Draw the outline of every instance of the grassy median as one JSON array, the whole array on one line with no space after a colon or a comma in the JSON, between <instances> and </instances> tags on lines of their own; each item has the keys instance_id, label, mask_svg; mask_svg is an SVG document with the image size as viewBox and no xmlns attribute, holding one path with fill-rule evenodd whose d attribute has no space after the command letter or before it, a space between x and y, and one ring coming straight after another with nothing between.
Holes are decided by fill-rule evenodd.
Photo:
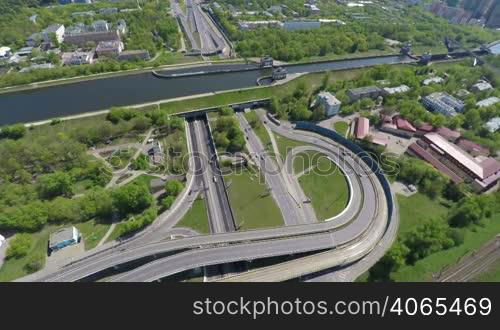
<instances>
[{"instance_id":1,"label":"grassy median","mask_svg":"<svg viewBox=\"0 0 500 330\"><path fill-rule=\"evenodd\" d=\"M299 177L299 182L306 195L311 201L312 205L319 220L325 220L337 215L343 211L347 205L349 198L349 188L347 180L342 171L331 161L325 157L313 157L311 171Z\"/></svg>"},{"instance_id":2,"label":"grassy median","mask_svg":"<svg viewBox=\"0 0 500 330\"><path fill-rule=\"evenodd\" d=\"M238 173L234 173L225 177L226 184L229 184L228 192L232 209L234 213L236 225L239 230L245 230L272 227L276 227L284 225L284 223L281 212L267 188L267 186L262 182L259 172L244 169Z\"/></svg>"},{"instance_id":3,"label":"grassy median","mask_svg":"<svg viewBox=\"0 0 500 330\"><path fill-rule=\"evenodd\" d=\"M181 220L177 223L176 227L185 227L190 228L200 233L205 234L210 233L209 222L205 201L203 198L196 199L191 207Z\"/></svg>"}]
</instances>

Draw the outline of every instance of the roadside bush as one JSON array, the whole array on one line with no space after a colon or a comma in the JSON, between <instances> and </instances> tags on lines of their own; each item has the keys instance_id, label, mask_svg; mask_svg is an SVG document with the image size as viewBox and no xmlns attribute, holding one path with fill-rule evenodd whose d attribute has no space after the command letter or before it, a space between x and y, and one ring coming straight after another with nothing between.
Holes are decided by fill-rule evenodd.
<instances>
[{"instance_id":1,"label":"roadside bush","mask_svg":"<svg viewBox=\"0 0 500 330\"><path fill-rule=\"evenodd\" d=\"M28 261L24 267L25 270L29 273L33 273L41 269L42 269L44 264L43 255L37 254L29 257Z\"/></svg>"},{"instance_id":2,"label":"roadside bush","mask_svg":"<svg viewBox=\"0 0 500 330\"><path fill-rule=\"evenodd\" d=\"M155 207L151 207L142 214L132 219L125 222L120 226L119 233L120 237L128 235L138 231L142 229L152 223L156 218L158 214L158 209Z\"/></svg>"},{"instance_id":3,"label":"roadside bush","mask_svg":"<svg viewBox=\"0 0 500 330\"><path fill-rule=\"evenodd\" d=\"M175 197L173 196L166 196L162 201L162 207L166 210L170 209L170 208L173 204L175 200Z\"/></svg>"},{"instance_id":4,"label":"roadside bush","mask_svg":"<svg viewBox=\"0 0 500 330\"><path fill-rule=\"evenodd\" d=\"M10 241L9 246L6 252L6 256L8 259L13 258L17 259L23 257L27 255L31 247L32 243L32 239L30 235L25 233L18 234Z\"/></svg>"}]
</instances>

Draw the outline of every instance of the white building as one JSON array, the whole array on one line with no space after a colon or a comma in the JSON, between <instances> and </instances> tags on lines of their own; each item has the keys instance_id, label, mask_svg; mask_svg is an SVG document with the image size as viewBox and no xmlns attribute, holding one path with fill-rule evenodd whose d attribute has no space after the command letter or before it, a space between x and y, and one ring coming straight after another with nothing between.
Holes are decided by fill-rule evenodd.
<instances>
[{"instance_id":1,"label":"white building","mask_svg":"<svg viewBox=\"0 0 500 330\"><path fill-rule=\"evenodd\" d=\"M341 103L334 95L329 92L325 91L322 91L317 95L316 100L316 104L324 106L324 107L326 111L326 115L329 117L336 115L340 111Z\"/></svg>"},{"instance_id":2,"label":"white building","mask_svg":"<svg viewBox=\"0 0 500 330\"><path fill-rule=\"evenodd\" d=\"M8 60L12 55L11 48L7 47L0 47L0 60Z\"/></svg>"},{"instance_id":3,"label":"white building","mask_svg":"<svg viewBox=\"0 0 500 330\"><path fill-rule=\"evenodd\" d=\"M29 72L35 70L46 69L50 69L54 68L54 65L51 63L45 63L43 64L35 64L24 68L19 71L20 73L24 73Z\"/></svg>"},{"instance_id":4,"label":"white building","mask_svg":"<svg viewBox=\"0 0 500 330\"><path fill-rule=\"evenodd\" d=\"M476 106L480 108L483 107L487 107L495 104L500 102L500 98L496 97L489 97L489 98L482 100L476 103Z\"/></svg>"},{"instance_id":5,"label":"white building","mask_svg":"<svg viewBox=\"0 0 500 330\"><path fill-rule=\"evenodd\" d=\"M485 124L486 128L492 133L493 133L499 130L500 128L500 117L496 117L494 118L493 118Z\"/></svg>"},{"instance_id":6,"label":"white building","mask_svg":"<svg viewBox=\"0 0 500 330\"><path fill-rule=\"evenodd\" d=\"M49 33L54 33L58 42L61 43L64 41L65 27L64 25L60 24L55 24L48 26L43 32L44 42L50 42L50 38Z\"/></svg>"},{"instance_id":7,"label":"white building","mask_svg":"<svg viewBox=\"0 0 500 330\"><path fill-rule=\"evenodd\" d=\"M386 93L390 95L402 93L405 93L411 90L409 86L402 84L404 85L402 85L395 87L389 87L383 88Z\"/></svg>"},{"instance_id":8,"label":"white building","mask_svg":"<svg viewBox=\"0 0 500 330\"><path fill-rule=\"evenodd\" d=\"M435 77L428 78L423 81L423 85L427 86L434 83L440 83L444 82L444 79L441 77L437 77L439 76Z\"/></svg>"},{"instance_id":9,"label":"white building","mask_svg":"<svg viewBox=\"0 0 500 330\"><path fill-rule=\"evenodd\" d=\"M79 243L80 239L80 233L76 227L72 226L72 227L61 229L54 233L50 235L49 244L49 248L52 252L63 248L67 246L73 245Z\"/></svg>"}]
</instances>

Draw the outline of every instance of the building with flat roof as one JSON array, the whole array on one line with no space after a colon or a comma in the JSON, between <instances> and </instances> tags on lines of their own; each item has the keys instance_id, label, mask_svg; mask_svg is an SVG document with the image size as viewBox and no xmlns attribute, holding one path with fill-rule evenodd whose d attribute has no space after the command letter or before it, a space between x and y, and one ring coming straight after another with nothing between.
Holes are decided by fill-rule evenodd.
<instances>
[{"instance_id":1,"label":"building with flat roof","mask_svg":"<svg viewBox=\"0 0 500 330\"><path fill-rule=\"evenodd\" d=\"M437 133L431 133L424 135L424 141L430 145L433 149L451 164L444 163L444 165L453 170L454 165L466 174L472 182L476 190L480 191L485 190L497 183L500 178L500 162L499 162L493 158L481 157L474 158L454 144L448 141Z\"/></svg>"},{"instance_id":2,"label":"building with flat roof","mask_svg":"<svg viewBox=\"0 0 500 330\"><path fill-rule=\"evenodd\" d=\"M62 56L62 63L65 65L78 65L89 64L93 63L94 56L95 52L93 51L87 51L89 52L81 51L77 51L75 52L63 53Z\"/></svg>"},{"instance_id":3,"label":"building with flat roof","mask_svg":"<svg viewBox=\"0 0 500 330\"><path fill-rule=\"evenodd\" d=\"M262 27L266 27L281 28L283 25L283 23L277 20L263 20L261 21L240 21L239 20L238 25L241 30L250 30Z\"/></svg>"},{"instance_id":4,"label":"building with flat roof","mask_svg":"<svg viewBox=\"0 0 500 330\"><path fill-rule=\"evenodd\" d=\"M96 52L99 58L100 57L116 57L123 51L124 47L123 43L121 41L117 40L113 40L109 41L102 41L97 45Z\"/></svg>"},{"instance_id":5,"label":"building with flat roof","mask_svg":"<svg viewBox=\"0 0 500 330\"><path fill-rule=\"evenodd\" d=\"M471 86L471 91L476 92L482 92L488 90L493 89L493 87L489 82L482 80L479 81Z\"/></svg>"},{"instance_id":6,"label":"building with flat roof","mask_svg":"<svg viewBox=\"0 0 500 330\"><path fill-rule=\"evenodd\" d=\"M283 29L287 31L292 31L307 30L316 29L321 27L321 22L318 20L292 20L290 21L285 21L283 24Z\"/></svg>"},{"instance_id":7,"label":"building with flat roof","mask_svg":"<svg viewBox=\"0 0 500 330\"><path fill-rule=\"evenodd\" d=\"M462 138L456 143L458 147L465 151L469 154L475 157L478 156L488 156L489 154L489 149L485 147L466 139Z\"/></svg>"},{"instance_id":8,"label":"building with flat roof","mask_svg":"<svg viewBox=\"0 0 500 330\"><path fill-rule=\"evenodd\" d=\"M380 88L376 86L365 86L367 87L362 87L348 90L347 93L346 93L352 103L359 100L363 98L371 98L373 99L384 94L384 91Z\"/></svg>"},{"instance_id":9,"label":"building with flat roof","mask_svg":"<svg viewBox=\"0 0 500 330\"><path fill-rule=\"evenodd\" d=\"M316 99L316 103L323 106L325 108L326 114L329 118L330 117L339 113L341 105L341 101L338 100L334 95L329 92L325 91L321 91L317 96Z\"/></svg>"},{"instance_id":10,"label":"building with flat roof","mask_svg":"<svg viewBox=\"0 0 500 330\"><path fill-rule=\"evenodd\" d=\"M495 117L488 121L485 125L489 132L493 133L499 130L500 128L500 117Z\"/></svg>"},{"instance_id":11,"label":"building with flat roof","mask_svg":"<svg viewBox=\"0 0 500 330\"><path fill-rule=\"evenodd\" d=\"M73 227L64 228L59 230L55 232L50 235L49 244L49 250L54 251L59 250L65 247L76 244L80 241L80 233L76 227L72 226Z\"/></svg>"},{"instance_id":12,"label":"building with flat roof","mask_svg":"<svg viewBox=\"0 0 500 330\"><path fill-rule=\"evenodd\" d=\"M387 87L383 88L384 92L389 95L404 93L405 93L411 90L409 86L402 84L404 85L402 85L395 87Z\"/></svg>"},{"instance_id":13,"label":"building with flat roof","mask_svg":"<svg viewBox=\"0 0 500 330\"><path fill-rule=\"evenodd\" d=\"M52 63L45 63L41 64L34 64L30 66L23 68L18 72L22 73L25 73L36 70L47 69L51 69L55 67Z\"/></svg>"},{"instance_id":14,"label":"building with flat roof","mask_svg":"<svg viewBox=\"0 0 500 330\"><path fill-rule=\"evenodd\" d=\"M356 138L361 140L366 138L369 135L370 127L369 119L365 117L359 117L356 122L355 135Z\"/></svg>"},{"instance_id":15,"label":"building with flat roof","mask_svg":"<svg viewBox=\"0 0 500 330\"><path fill-rule=\"evenodd\" d=\"M102 41L121 40L119 33L115 30L99 32L89 32L73 34L65 34L65 43L75 45L80 47L84 47L90 42L97 44Z\"/></svg>"},{"instance_id":16,"label":"building with flat roof","mask_svg":"<svg viewBox=\"0 0 500 330\"><path fill-rule=\"evenodd\" d=\"M99 20L92 22L91 26L93 31L98 32L106 32L110 30L110 25L107 21L103 20Z\"/></svg>"},{"instance_id":17,"label":"building with flat roof","mask_svg":"<svg viewBox=\"0 0 500 330\"><path fill-rule=\"evenodd\" d=\"M444 79L441 77L437 76L435 77L431 77L424 80L423 80L422 84L426 86L430 85L431 84L440 83L444 82Z\"/></svg>"},{"instance_id":18,"label":"building with flat roof","mask_svg":"<svg viewBox=\"0 0 500 330\"><path fill-rule=\"evenodd\" d=\"M127 51L123 51L119 54L118 59L119 60L123 61L130 60L144 60L146 61L150 59L150 55L148 51L146 50L129 50Z\"/></svg>"},{"instance_id":19,"label":"building with flat roof","mask_svg":"<svg viewBox=\"0 0 500 330\"><path fill-rule=\"evenodd\" d=\"M465 109L465 104L461 101L446 93L442 92L437 92L429 95L423 98L422 101L423 105L430 111L437 112L443 114L447 116L456 116L457 112L461 112Z\"/></svg>"},{"instance_id":20,"label":"building with flat roof","mask_svg":"<svg viewBox=\"0 0 500 330\"><path fill-rule=\"evenodd\" d=\"M435 128L435 133L439 134L441 136L449 141L453 142L457 140L457 139L461 137L461 133L457 131L449 129L450 128L444 127L440 127L436 129Z\"/></svg>"},{"instance_id":21,"label":"building with flat roof","mask_svg":"<svg viewBox=\"0 0 500 330\"><path fill-rule=\"evenodd\" d=\"M495 104L500 102L500 98L494 96L480 101L476 103L476 106L480 108L485 107L491 106Z\"/></svg>"}]
</instances>

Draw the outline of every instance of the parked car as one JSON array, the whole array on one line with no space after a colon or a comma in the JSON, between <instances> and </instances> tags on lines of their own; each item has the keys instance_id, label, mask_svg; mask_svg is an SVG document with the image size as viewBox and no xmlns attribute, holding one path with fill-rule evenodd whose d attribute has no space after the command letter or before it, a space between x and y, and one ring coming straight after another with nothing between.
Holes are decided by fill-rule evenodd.
<instances>
[{"instance_id":1,"label":"parked car","mask_svg":"<svg viewBox=\"0 0 500 330\"><path fill-rule=\"evenodd\" d=\"M0 247L5 243L6 239L1 235L0 236Z\"/></svg>"}]
</instances>

